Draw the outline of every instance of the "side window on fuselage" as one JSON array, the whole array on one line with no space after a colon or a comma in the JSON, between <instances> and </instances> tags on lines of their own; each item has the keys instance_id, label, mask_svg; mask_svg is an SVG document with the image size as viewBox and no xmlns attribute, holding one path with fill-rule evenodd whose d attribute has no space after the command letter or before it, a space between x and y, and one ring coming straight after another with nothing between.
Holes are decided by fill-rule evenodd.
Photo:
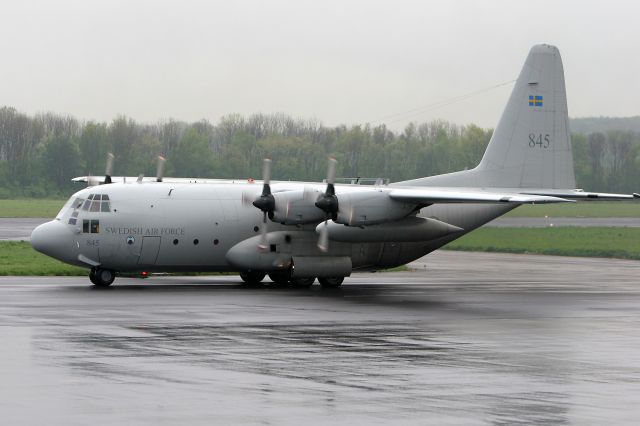
<instances>
[{"instance_id":1,"label":"side window on fuselage","mask_svg":"<svg viewBox=\"0 0 640 426\"><path fill-rule=\"evenodd\" d=\"M84 219L83 222L83 233L99 233L100 229L99 220L95 219L87 220L89 219Z\"/></svg>"}]
</instances>

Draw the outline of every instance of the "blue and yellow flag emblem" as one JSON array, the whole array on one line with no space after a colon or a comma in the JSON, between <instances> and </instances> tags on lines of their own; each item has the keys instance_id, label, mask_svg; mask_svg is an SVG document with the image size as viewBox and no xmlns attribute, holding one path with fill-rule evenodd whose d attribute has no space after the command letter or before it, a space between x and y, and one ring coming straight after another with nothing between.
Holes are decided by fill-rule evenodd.
<instances>
[{"instance_id":1,"label":"blue and yellow flag emblem","mask_svg":"<svg viewBox=\"0 0 640 426\"><path fill-rule=\"evenodd\" d=\"M543 96L535 95L529 95L529 106L536 106L540 107L543 106Z\"/></svg>"}]
</instances>

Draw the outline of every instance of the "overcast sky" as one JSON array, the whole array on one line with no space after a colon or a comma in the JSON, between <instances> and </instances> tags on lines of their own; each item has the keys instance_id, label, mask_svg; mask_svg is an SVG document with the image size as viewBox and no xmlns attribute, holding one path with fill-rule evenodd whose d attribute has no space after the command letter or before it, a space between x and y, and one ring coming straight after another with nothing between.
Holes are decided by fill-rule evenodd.
<instances>
[{"instance_id":1,"label":"overcast sky","mask_svg":"<svg viewBox=\"0 0 640 426\"><path fill-rule=\"evenodd\" d=\"M192 121L204 118L214 122L227 113L282 112L298 117L319 119L326 124L373 122L380 118L472 92L515 79L531 46L542 41L559 46L564 60L570 116L627 116L640 114L640 3L632 1L570 1L548 0L526 1L379 1L315 0L135 1L3 0L0 6L0 103L28 113L47 111L71 114L82 119L110 120L120 113L146 123L168 118ZM513 85L506 85L463 101L408 117L420 121L442 118L461 124L474 123L487 127L494 127ZM407 120L392 123L393 128L402 128Z\"/></svg>"}]
</instances>

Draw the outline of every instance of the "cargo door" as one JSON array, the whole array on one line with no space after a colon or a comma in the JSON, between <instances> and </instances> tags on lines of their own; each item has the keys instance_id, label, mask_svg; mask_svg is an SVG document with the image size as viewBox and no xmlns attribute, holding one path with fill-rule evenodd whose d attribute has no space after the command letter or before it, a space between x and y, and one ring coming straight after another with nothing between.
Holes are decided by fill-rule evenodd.
<instances>
[{"instance_id":1,"label":"cargo door","mask_svg":"<svg viewBox=\"0 0 640 426\"><path fill-rule=\"evenodd\" d=\"M138 260L138 264L143 265L155 265L158 255L161 241L161 237L157 236L143 236L141 251L140 256Z\"/></svg>"}]
</instances>

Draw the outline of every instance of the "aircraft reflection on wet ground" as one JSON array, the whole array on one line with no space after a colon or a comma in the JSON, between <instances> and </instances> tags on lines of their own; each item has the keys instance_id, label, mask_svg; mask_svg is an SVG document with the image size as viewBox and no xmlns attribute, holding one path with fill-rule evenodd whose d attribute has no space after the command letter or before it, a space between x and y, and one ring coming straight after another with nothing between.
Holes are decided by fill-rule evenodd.
<instances>
[{"instance_id":1,"label":"aircraft reflection on wet ground","mask_svg":"<svg viewBox=\"0 0 640 426\"><path fill-rule=\"evenodd\" d=\"M5 350L0 351L0 414L9 423L87 424L210 423L312 424L316 423L419 424L633 424L640 414L635 402L640 394L640 326L640 291L635 283L640 262L513 255L440 252L415 263L416 272L353 275L341 289L242 288L237 277L169 277L127 281L102 291L87 287L84 278L0 278L0 336Z\"/></svg>"}]
</instances>

